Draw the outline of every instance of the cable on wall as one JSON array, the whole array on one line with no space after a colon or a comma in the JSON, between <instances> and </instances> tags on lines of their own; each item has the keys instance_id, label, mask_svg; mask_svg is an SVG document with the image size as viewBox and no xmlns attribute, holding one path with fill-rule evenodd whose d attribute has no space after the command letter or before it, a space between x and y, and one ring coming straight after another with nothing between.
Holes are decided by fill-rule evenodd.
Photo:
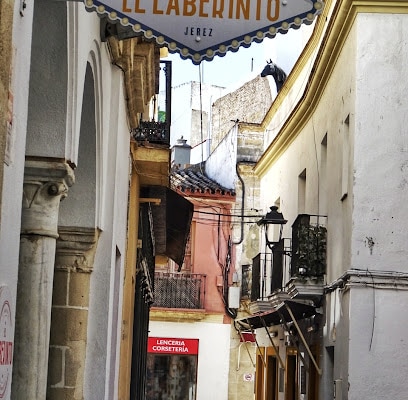
<instances>
[{"instance_id":1,"label":"cable on wall","mask_svg":"<svg viewBox=\"0 0 408 400\"><path fill-rule=\"evenodd\" d=\"M201 160L202 164L204 162L203 145L204 140L203 135L203 118L202 99L202 71L203 65L200 61L199 68L199 88L200 108L200 127L201 147Z\"/></svg>"}]
</instances>

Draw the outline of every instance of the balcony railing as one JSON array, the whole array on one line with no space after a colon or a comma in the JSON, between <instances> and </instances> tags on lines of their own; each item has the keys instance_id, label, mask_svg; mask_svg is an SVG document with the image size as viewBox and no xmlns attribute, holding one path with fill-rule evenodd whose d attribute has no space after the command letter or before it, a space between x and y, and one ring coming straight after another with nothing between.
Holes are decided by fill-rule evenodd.
<instances>
[{"instance_id":1,"label":"balcony railing","mask_svg":"<svg viewBox=\"0 0 408 400\"><path fill-rule=\"evenodd\" d=\"M292 246L291 277L303 277L322 278L326 272L326 248L327 240L326 217L315 215L299 214L292 226Z\"/></svg>"},{"instance_id":2,"label":"balcony railing","mask_svg":"<svg viewBox=\"0 0 408 400\"><path fill-rule=\"evenodd\" d=\"M251 286L250 299L252 301L263 300L261 301L267 300L272 293L277 290L284 290L285 284L289 281L290 259L286 250L284 252L283 241L281 243L276 245L277 249L274 249L272 254L270 253L259 253L252 261Z\"/></svg>"},{"instance_id":3,"label":"balcony railing","mask_svg":"<svg viewBox=\"0 0 408 400\"><path fill-rule=\"evenodd\" d=\"M154 291L154 300L153 307L184 309L204 309L206 279L206 275L200 274L172 273L168 272L155 272Z\"/></svg>"},{"instance_id":4,"label":"balcony railing","mask_svg":"<svg viewBox=\"0 0 408 400\"><path fill-rule=\"evenodd\" d=\"M246 272L247 278L251 280L250 285L249 295L252 302L263 301L267 300L273 293L282 292L287 292L289 284L293 286L293 282L306 282L310 281L314 284L321 285L326 273L326 254L327 240L326 217L306 214L300 214L296 219L292 226L292 239L284 238L273 246L271 253L260 253L253 258L251 270Z\"/></svg>"},{"instance_id":5,"label":"balcony railing","mask_svg":"<svg viewBox=\"0 0 408 400\"><path fill-rule=\"evenodd\" d=\"M169 126L167 122L150 121L140 121L139 126L133 129L131 133L136 141L145 141L151 143L158 143L169 144L170 140L170 133Z\"/></svg>"},{"instance_id":6,"label":"balcony railing","mask_svg":"<svg viewBox=\"0 0 408 400\"><path fill-rule=\"evenodd\" d=\"M161 70L164 74L163 78L159 80L159 90L160 94L164 93L164 98L165 110L159 111L159 116L158 121L153 120L149 121L141 119L138 127L131 130L131 133L134 139L139 142L145 142L169 145L170 143L171 110L171 93L172 71L172 61L160 60ZM163 84L165 88L162 88ZM159 103L163 103L160 100Z\"/></svg>"}]
</instances>

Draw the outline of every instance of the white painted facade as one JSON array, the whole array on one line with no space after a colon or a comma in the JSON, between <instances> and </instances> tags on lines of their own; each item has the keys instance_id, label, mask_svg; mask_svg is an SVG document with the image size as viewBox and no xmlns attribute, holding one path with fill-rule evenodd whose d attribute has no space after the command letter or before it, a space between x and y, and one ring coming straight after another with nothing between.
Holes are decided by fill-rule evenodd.
<instances>
[{"instance_id":1,"label":"white painted facade","mask_svg":"<svg viewBox=\"0 0 408 400\"><path fill-rule=\"evenodd\" d=\"M407 99L406 94L408 83L405 72L408 54L408 36L406 6L401 5L400 12L390 13L386 8L376 9L374 2L366 1L367 12L356 13L355 20L346 22L327 13L330 27L345 26L339 43L334 44L339 36L329 31L324 44L317 36L314 47L297 67L297 76L270 116L266 126L266 152L257 167L261 180L261 205L267 211L270 205L278 204L287 222L282 237L291 237L291 225L300 213L327 215L327 272L325 278L325 301L323 309L323 335L319 357L322 374L319 380L319 398L332 399L334 382L337 382L337 396L343 399L405 399L407 390L405 353L408 325L402 317L408 311L406 226L408 222L408 212L404 200L407 195ZM331 71L326 75L318 75L327 67ZM344 11L353 2L343 2ZM278 393L278 398L283 399L283 393Z\"/></svg>"},{"instance_id":2,"label":"white painted facade","mask_svg":"<svg viewBox=\"0 0 408 400\"><path fill-rule=\"evenodd\" d=\"M1 285L7 285L11 291L13 296L12 308L15 312L15 297L17 280L21 211L22 188L24 164L24 152L20 151L25 145L25 133L27 121L27 108L31 40L31 23L33 10L31 5L24 11L24 17L20 16L19 11L20 3L15 1L14 9L13 38L14 56L11 67L12 74L10 90L13 94L13 126L8 143L8 150L4 167L3 188L0 231L0 269Z\"/></svg>"},{"instance_id":3,"label":"white painted facade","mask_svg":"<svg viewBox=\"0 0 408 400\"><path fill-rule=\"evenodd\" d=\"M28 91L31 41L31 24L33 12L32 3L24 11L24 17L20 16L20 2L14 2L14 19L12 28L13 46L13 58L10 62L11 80L9 89L13 96L12 111L12 128L7 139L7 145L4 167L3 184L1 204L0 245L0 287L4 286L9 298L11 315L11 332L14 336L15 326L16 294L17 290L20 232L22 191L24 168L24 150L26 141L25 134L27 123ZM2 379L7 379L8 383L3 386L3 396L6 400L10 399L12 366L8 367L2 366Z\"/></svg>"},{"instance_id":4,"label":"white painted facade","mask_svg":"<svg viewBox=\"0 0 408 400\"><path fill-rule=\"evenodd\" d=\"M237 139L238 127L236 124L222 140L206 161L206 171L209 177L225 187L230 188L235 187L236 183L236 175L231 172L236 169L237 151Z\"/></svg>"},{"instance_id":5,"label":"white painted facade","mask_svg":"<svg viewBox=\"0 0 408 400\"><path fill-rule=\"evenodd\" d=\"M197 393L196 400L224 400L228 398L229 349L230 347L230 324L218 323L214 321L189 323L190 322L177 322L149 321L149 336L154 337L173 337L187 339L199 339L199 345L197 379Z\"/></svg>"},{"instance_id":6,"label":"white painted facade","mask_svg":"<svg viewBox=\"0 0 408 400\"><path fill-rule=\"evenodd\" d=\"M19 13L20 0L14 4L13 39L14 55L10 90L14 94L12 144L4 174L0 234L0 284L9 286L12 299L12 321L25 320L24 310L20 310L20 316L16 316L17 290L19 260L25 253L20 248L20 239L25 157L29 157L34 163L40 160L61 160L72 172L75 180L67 190L67 196L56 209L36 217L39 225L53 214L58 222L58 230L68 228L79 232L85 228L99 232L90 281L89 304L84 310L89 316L87 323L87 349L84 366L78 363L77 368L84 371L83 393L77 398L94 399L116 399L118 394L119 349L122 312L122 287L127 235L127 207L130 169L129 146L129 132L122 70L112 64L107 44L101 42L100 20L96 13L88 13L81 2L27 2L23 14ZM30 389L25 390L10 376L4 399L42 398L41 394L32 395ZM15 376L25 370L22 360L16 361L24 350L24 333L18 344L14 339L14 361L12 367ZM42 370L33 374L42 393L46 389L47 363ZM55 239L53 244L43 247L42 259L55 258ZM49 339L49 320L37 334ZM48 355L48 345L38 345L38 351ZM51 165L48 180L56 179L56 174ZM70 386L67 382L60 381L55 387ZM46 282L47 287L52 289L52 280Z\"/></svg>"},{"instance_id":7,"label":"white painted facade","mask_svg":"<svg viewBox=\"0 0 408 400\"><path fill-rule=\"evenodd\" d=\"M192 146L190 164L198 163L206 160L210 152L211 144L211 124L210 126L212 104L221 96L225 88L208 84L193 81L189 81L172 88L172 105L171 128L171 144L173 145L182 137L188 144Z\"/></svg>"}]
</instances>

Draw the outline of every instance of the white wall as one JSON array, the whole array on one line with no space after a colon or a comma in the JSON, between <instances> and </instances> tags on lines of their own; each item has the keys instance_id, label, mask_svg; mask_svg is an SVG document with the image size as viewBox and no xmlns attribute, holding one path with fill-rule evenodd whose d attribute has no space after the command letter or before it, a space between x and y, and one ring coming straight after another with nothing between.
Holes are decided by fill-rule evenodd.
<instances>
[{"instance_id":1,"label":"white wall","mask_svg":"<svg viewBox=\"0 0 408 400\"><path fill-rule=\"evenodd\" d=\"M398 284L394 289L391 284L386 288L363 286L353 289L351 295L350 330L349 355L350 359L349 376L349 400L374 398L379 399L405 400L407 396L408 384L406 376L406 356L408 349L408 325L402 316L408 314L408 293L405 286L402 290L396 291L396 287L401 288ZM344 380L347 382L347 375Z\"/></svg>"},{"instance_id":2,"label":"white wall","mask_svg":"<svg viewBox=\"0 0 408 400\"><path fill-rule=\"evenodd\" d=\"M230 325L226 324L199 322L193 323L149 321L149 336L157 337L193 338L199 340L198 373L197 382L197 400L228 400L228 394L229 353L230 347Z\"/></svg>"},{"instance_id":3,"label":"white wall","mask_svg":"<svg viewBox=\"0 0 408 400\"><path fill-rule=\"evenodd\" d=\"M20 237L22 193L23 183L25 154L21 149L25 149L26 137L26 127L28 104L28 89L31 48L31 41L33 6L33 2L27 2L27 6L24 12L24 17L20 17L20 1L15 1L14 6L14 17L12 29L13 53L13 57L11 68L11 85L10 89L14 97L13 106L13 114L12 143L8 165L4 164L3 188L1 206L0 243L0 286L7 286L11 296L12 323L15 324L16 291L17 283ZM4 399L9 400L10 383L12 371L10 370L9 380Z\"/></svg>"},{"instance_id":4,"label":"white wall","mask_svg":"<svg viewBox=\"0 0 408 400\"><path fill-rule=\"evenodd\" d=\"M205 161L208 156L211 137L210 126L207 124L211 117L211 105L221 96L224 91L223 87L216 86L202 83L200 88L200 82L190 81L177 86L172 89L171 145L173 146L181 136L193 147L191 153L191 163L193 164ZM196 118L193 118L193 109L197 113ZM202 110L202 128L200 121L201 118L200 113ZM203 145L197 145L203 141Z\"/></svg>"},{"instance_id":5,"label":"white wall","mask_svg":"<svg viewBox=\"0 0 408 400\"><path fill-rule=\"evenodd\" d=\"M261 179L262 203L265 208L278 199L287 222L283 235L289 238L291 225L299 212L298 187L299 174L305 169L307 178L304 213L328 214L327 283L333 282L348 270L356 270L355 274L370 271L360 278L353 278L349 286L326 296L327 305L326 310L327 321L324 331L324 346L335 346L333 367L324 363L323 378L343 379L343 399L391 398L401 400L405 398L408 384L404 377L406 344L408 325L402 316L407 312L406 275L408 250L406 245L408 218L408 209L405 200L408 194L408 136L406 132L408 103L407 96L408 82L404 67L408 61L408 44L407 14L358 14L315 110L288 148L279 155ZM290 96L273 117L269 127L271 133L275 133L288 116ZM327 133L327 168L322 172L322 140ZM378 272L386 274L382 280L372 275ZM333 334L335 324L337 334Z\"/></svg>"},{"instance_id":6,"label":"white wall","mask_svg":"<svg viewBox=\"0 0 408 400\"><path fill-rule=\"evenodd\" d=\"M377 279L369 275L361 285L354 289L351 296L350 331L350 399L359 399L371 397L402 400L406 398L408 383L405 375L408 325L403 317L408 311L408 297L406 289L406 279L401 274L406 273L408 253L407 242L408 208L405 200L408 196L408 150L407 117L408 101L407 97L408 81L405 70L408 60L408 16L404 14L360 14L355 22L358 35L356 69L356 113L354 151L353 200L353 228L351 242L351 267L359 270L386 271L386 282L376 286Z\"/></svg>"},{"instance_id":7,"label":"white wall","mask_svg":"<svg viewBox=\"0 0 408 400\"><path fill-rule=\"evenodd\" d=\"M354 171L354 202L353 217L354 227L352 241L352 264L354 268L406 271L408 254L407 241L408 210L405 200L408 196L408 135L407 131L408 117L408 99L406 94L408 89L408 81L404 66L408 64L408 15L361 14L357 19L358 33L358 49L356 86L356 105Z\"/></svg>"},{"instance_id":8,"label":"white wall","mask_svg":"<svg viewBox=\"0 0 408 400\"><path fill-rule=\"evenodd\" d=\"M206 165L206 172L209 178L217 182L226 188L234 188L236 179L237 145L237 139L238 125L235 125L224 138L207 160Z\"/></svg>"}]
</instances>

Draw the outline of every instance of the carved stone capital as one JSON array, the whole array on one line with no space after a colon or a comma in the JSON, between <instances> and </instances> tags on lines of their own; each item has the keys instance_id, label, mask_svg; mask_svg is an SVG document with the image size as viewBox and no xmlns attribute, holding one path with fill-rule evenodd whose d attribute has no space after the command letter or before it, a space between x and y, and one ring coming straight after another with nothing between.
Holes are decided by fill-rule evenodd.
<instances>
[{"instance_id":1,"label":"carved stone capital","mask_svg":"<svg viewBox=\"0 0 408 400\"><path fill-rule=\"evenodd\" d=\"M68 189L74 182L74 174L72 168L66 163L62 162L48 161L26 160L25 167L24 185L22 207L22 218L21 231L22 235L37 235L57 238L59 233L57 231L59 208L60 201L67 196Z\"/></svg>"},{"instance_id":2,"label":"carved stone capital","mask_svg":"<svg viewBox=\"0 0 408 400\"><path fill-rule=\"evenodd\" d=\"M55 269L73 272L81 272L88 273L92 272L95 253L100 231L95 228L71 227L59 227L58 229L59 237L56 246L56 252Z\"/></svg>"}]
</instances>

